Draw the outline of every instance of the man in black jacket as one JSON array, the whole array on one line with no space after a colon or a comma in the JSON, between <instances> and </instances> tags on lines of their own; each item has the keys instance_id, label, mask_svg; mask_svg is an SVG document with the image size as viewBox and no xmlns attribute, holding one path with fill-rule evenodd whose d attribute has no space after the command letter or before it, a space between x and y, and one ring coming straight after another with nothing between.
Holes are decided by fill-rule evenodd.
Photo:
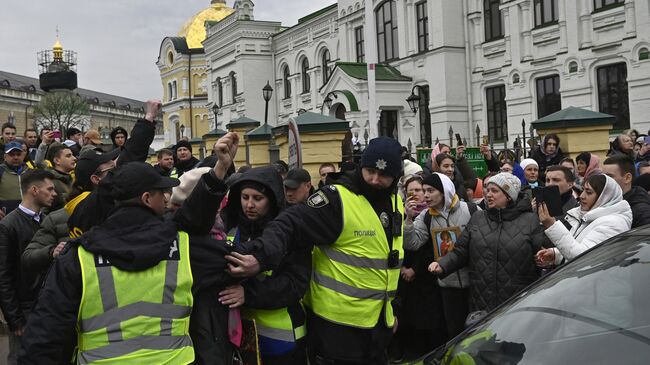
<instances>
[{"instance_id":1,"label":"man in black jacket","mask_svg":"<svg viewBox=\"0 0 650 365\"><path fill-rule=\"evenodd\" d=\"M110 194L110 188L108 185L100 184L87 197L78 203L71 214L68 225L74 237L77 237L94 226L102 222L106 219L107 215L114 207L114 201ZM137 121L131 133L131 137L127 141L124 149L120 150L116 163L118 169L130 162L138 161L143 163L148 155L149 147L154 139L156 121L155 117L161 107L161 102L157 100L149 100L147 103L147 110L145 118ZM107 173L111 174L112 170Z\"/></svg>"},{"instance_id":2,"label":"man in black jacket","mask_svg":"<svg viewBox=\"0 0 650 365\"><path fill-rule=\"evenodd\" d=\"M43 170L30 170L23 175L21 181L22 200L19 206L0 221L0 305L10 329L9 340L10 345L8 357L8 364L16 364L21 340L29 311L36 299L39 287L40 279L38 274L31 271L29 267L22 267L20 258L25 248L39 227L42 218L41 209L51 206L56 196L53 181L54 177L50 172Z\"/></svg>"},{"instance_id":3,"label":"man in black jacket","mask_svg":"<svg viewBox=\"0 0 650 365\"><path fill-rule=\"evenodd\" d=\"M623 197L629 204L632 210L633 216L632 228L640 227L650 223L650 197L644 189L632 185L635 174L635 166L633 161L629 156L622 154L615 154L605 160L601 168L604 173L615 180L619 185L623 192Z\"/></svg>"},{"instance_id":4,"label":"man in black jacket","mask_svg":"<svg viewBox=\"0 0 650 365\"><path fill-rule=\"evenodd\" d=\"M395 206L403 203L393 195L402 169L401 146L394 140L383 136L371 141L362 158L360 168L347 174L328 174L329 180L337 184L323 187L302 204L289 208L266 226L261 237L243 244L247 246L258 247L262 252L261 266L282 257L287 248L315 244L319 251L334 255L314 262L310 296L307 307L308 347L311 364L384 364L388 362L387 349L395 324L392 317L393 286L397 288L400 260L403 255L401 244L402 226L400 213L395 211ZM381 297L383 311L375 307L360 316L351 315L362 306L368 304L368 298L357 298L357 305L350 305L341 295L333 301L325 295L316 295L313 289L321 285L314 277L321 277L321 266L337 265L336 260L350 260L351 256L341 251L363 245L369 256L360 257L353 263L349 263L356 272L347 272L349 276L360 275L351 281L354 286L359 284L377 272L360 274L371 265L387 276L384 287L376 293L374 289L359 289L354 295L364 296L371 292ZM320 303L328 303L337 313L328 313L334 317L344 316L347 322L357 322L356 324L339 322L317 313L317 306L322 307ZM366 209L364 223L359 223L349 212ZM348 240L338 240L345 232L357 238ZM325 278L325 287L337 281ZM345 292L348 284L337 287ZM391 270L398 270L389 276L385 273ZM353 228L365 224L364 228L357 230ZM350 286L350 290L355 291L356 287Z\"/></svg>"},{"instance_id":5,"label":"man in black jacket","mask_svg":"<svg viewBox=\"0 0 650 365\"><path fill-rule=\"evenodd\" d=\"M62 352L67 340L74 337L82 295L81 269L78 252L80 246L97 257L101 256L117 269L123 271L146 271L172 254L178 231L182 230L190 234L206 234L212 226L219 204L227 189L223 182L237 147L238 139L237 134L229 133L217 142L217 148L220 159L214 169L204 175L192 193L171 219L162 218L166 201L162 189L177 184L177 180L160 176L150 165L134 162L123 167L113 175L106 179L111 189L111 194L118 203L107 220L68 245L53 266L41 292L38 303L32 314L24 337L21 364L41 364L60 363L68 359L71 354ZM229 279L224 272L225 264L220 252L204 247L197 251L191 244L189 252L195 286L208 286L218 283L228 284ZM126 334L137 329L124 327L120 329ZM135 286L133 290L150 290Z\"/></svg>"}]
</instances>

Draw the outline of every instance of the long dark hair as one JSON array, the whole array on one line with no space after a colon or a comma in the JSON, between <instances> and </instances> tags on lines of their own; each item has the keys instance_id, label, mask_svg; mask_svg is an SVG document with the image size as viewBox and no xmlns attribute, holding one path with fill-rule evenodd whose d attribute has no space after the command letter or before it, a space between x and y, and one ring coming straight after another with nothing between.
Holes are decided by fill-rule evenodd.
<instances>
[{"instance_id":1,"label":"long dark hair","mask_svg":"<svg viewBox=\"0 0 650 365\"><path fill-rule=\"evenodd\" d=\"M605 187L607 180L605 176L606 175L591 175L585 182L585 184L589 184L589 185L596 193L599 198Z\"/></svg>"}]
</instances>

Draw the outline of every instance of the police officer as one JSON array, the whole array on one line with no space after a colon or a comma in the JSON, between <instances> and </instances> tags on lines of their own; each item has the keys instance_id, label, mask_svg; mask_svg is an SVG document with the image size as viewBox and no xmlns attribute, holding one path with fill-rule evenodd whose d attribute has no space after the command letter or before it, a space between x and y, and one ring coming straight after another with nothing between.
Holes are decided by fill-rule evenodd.
<instances>
[{"instance_id":1,"label":"police officer","mask_svg":"<svg viewBox=\"0 0 650 365\"><path fill-rule=\"evenodd\" d=\"M307 316L308 349L311 364L384 364L388 363L387 348L397 322L392 307L403 257L402 240L403 203L395 193L398 179L402 171L401 146L393 138L381 137L372 140L363 154L359 168L346 174L334 174L335 184L325 186L310 197L305 204L294 206L267 225L261 237L247 243L262 248L265 254L255 255L260 267L264 269L288 248L314 243L312 276L305 301ZM234 275L246 270L245 259L230 258L237 267L230 267Z\"/></svg>"},{"instance_id":2,"label":"police officer","mask_svg":"<svg viewBox=\"0 0 650 365\"><path fill-rule=\"evenodd\" d=\"M159 175L151 165L135 162L127 164L107 178L117 205L106 221L69 244L55 263L42 289L38 303L26 327L20 364L39 364L62 363L70 358L61 351L66 340L76 331L78 346L77 361L82 364L98 362L126 364L159 363L187 364L193 362L195 358L188 328L193 300L192 285L201 286L200 280L214 280L213 274L224 271L226 265L212 269L212 274L207 274L190 265L193 250L188 243L188 233L208 233L211 224L201 231L182 232L189 226L185 223L187 210L214 217L219 204L227 189L223 182L237 147L238 139L237 134L229 133L216 143L219 160L214 168L204 175L182 208L169 220L162 218L166 201L164 191L178 185L178 180ZM202 255L210 253L202 249Z\"/></svg>"}]
</instances>

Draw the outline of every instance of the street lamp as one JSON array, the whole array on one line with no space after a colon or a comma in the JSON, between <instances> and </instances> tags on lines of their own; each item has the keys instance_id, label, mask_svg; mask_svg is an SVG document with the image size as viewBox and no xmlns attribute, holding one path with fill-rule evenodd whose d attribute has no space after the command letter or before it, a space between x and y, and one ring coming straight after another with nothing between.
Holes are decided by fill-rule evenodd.
<instances>
[{"instance_id":1,"label":"street lamp","mask_svg":"<svg viewBox=\"0 0 650 365\"><path fill-rule=\"evenodd\" d=\"M328 93L323 101L323 105L329 110L331 108L333 101L331 97L329 96L331 96L335 99L337 99L336 93L333 90L332 92Z\"/></svg>"},{"instance_id":2,"label":"street lamp","mask_svg":"<svg viewBox=\"0 0 650 365\"><path fill-rule=\"evenodd\" d=\"M212 110L214 117L215 124L215 128L218 128L218 113L220 109L219 105L215 102L212 107Z\"/></svg>"},{"instance_id":3,"label":"street lamp","mask_svg":"<svg viewBox=\"0 0 650 365\"><path fill-rule=\"evenodd\" d=\"M267 79L267 84L263 87L262 91L263 95L263 99L265 100L265 115L264 124L267 125L268 119L268 105L273 93L273 89L270 85L269 81Z\"/></svg>"},{"instance_id":4,"label":"street lamp","mask_svg":"<svg viewBox=\"0 0 650 365\"><path fill-rule=\"evenodd\" d=\"M181 124L179 128L181 136L182 139L184 136L185 127L184 124Z\"/></svg>"}]
</instances>

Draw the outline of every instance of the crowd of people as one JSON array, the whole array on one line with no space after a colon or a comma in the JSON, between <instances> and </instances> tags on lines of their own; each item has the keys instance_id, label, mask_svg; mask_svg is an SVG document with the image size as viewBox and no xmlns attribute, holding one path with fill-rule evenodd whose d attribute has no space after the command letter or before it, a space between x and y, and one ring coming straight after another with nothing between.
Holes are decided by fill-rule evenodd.
<instances>
[{"instance_id":1,"label":"crowd of people","mask_svg":"<svg viewBox=\"0 0 650 365\"><path fill-rule=\"evenodd\" d=\"M0 168L0 305L10 332L9 364L132 363L214 364L249 363L280 364L384 364L414 359L441 345L543 275L612 236L650 223L650 139L632 130L615 138L606 160L586 150L573 159L563 153L558 135L547 134L525 160L493 152L486 144L480 147L489 173L479 177L464 157L466 146L436 145L428 162L421 167L396 140L384 136L370 140L358 162L322 163L314 180L308 171L277 161L264 167L234 166L240 136L230 132L216 142L209 157L197 160L189 142L181 140L171 149L157 151L155 166L145 163L153 137L160 102L149 101L145 118L138 121L130 132L118 127L110 134L112 145L103 145L98 131L69 128L64 136L50 129L24 131L23 139L17 138L14 125L2 125L4 161ZM557 187L562 212L556 212L536 193L545 187Z\"/></svg>"}]
</instances>

